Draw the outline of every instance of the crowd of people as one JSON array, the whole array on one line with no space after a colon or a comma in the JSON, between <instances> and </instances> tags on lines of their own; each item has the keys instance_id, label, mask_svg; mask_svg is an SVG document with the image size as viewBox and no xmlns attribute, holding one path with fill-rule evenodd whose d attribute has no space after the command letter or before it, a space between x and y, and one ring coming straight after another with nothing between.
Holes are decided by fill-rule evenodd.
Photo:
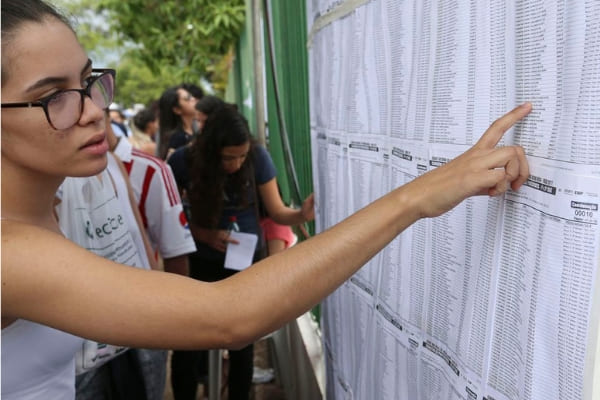
<instances>
[{"instance_id":1,"label":"crowd of people","mask_svg":"<svg viewBox=\"0 0 600 400\"><path fill-rule=\"evenodd\" d=\"M183 83L165 90L161 97L129 118L116 103L110 104L104 118L109 148L107 168L96 176L79 178L67 177L58 190L55 209L60 228L65 237L105 258L140 268L162 270L209 282L225 279L238 271L225 267L225 253L229 244L238 244L229 235L230 218L234 216L242 232L256 234L258 239L253 262L291 246L297 239L290 226L313 220L313 197L309 196L300 210L285 207L278 190L275 167L266 149L255 141L246 120L236 107L215 96L207 95L196 85ZM133 398L162 399L165 385L167 355L165 350L132 349L86 340L77 356L76 399ZM195 400L199 381L208 384L208 350L174 350L171 361L171 380L174 399ZM249 399L253 372L253 344L228 351L228 399ZM77 227L86 224L97 226L118 213L128 219L122 227L130 231L125 235L86 236L79 233ZM117 254L113 249L128 247L133 253Z\"/></svg>"},{"instance_id":2,"label":"crowd of people","mask_svg":"<svg viewBox=\"0 0 600 400\"><path fill-rule=\"evenodd\" d=\"M42 0L6 0L1 3L2 19L2 399L162 399L166 380L167 349L173 350L171 377L175 399L195 399L198 381L206 369L206 348L230 349L228 399L249 399L251 383L253 342L308 310L345 281L398 234L419 219L439 216L471 195L499 195L511 188L517 191L529 174L523 150L517 146L495 147L505 131L530 112L531 106L524 103L496 121L475 146L454 160L393 191L327 231L290 248L295 240L288 227L314 219L314 198L310 194L298 210L285 205L280 196L274 166L267 150L253 139L246 120L236 107L213 96L206 96L193 85L183 84L166 89L160 99L137 113L129 122L111 108L118 73L110 69L95 69L66 18ZM234 219L242 232L258 236L251 267L241 271L225 268L226 249L237 244L229 228Z\"/></svg>"}]
</instances>

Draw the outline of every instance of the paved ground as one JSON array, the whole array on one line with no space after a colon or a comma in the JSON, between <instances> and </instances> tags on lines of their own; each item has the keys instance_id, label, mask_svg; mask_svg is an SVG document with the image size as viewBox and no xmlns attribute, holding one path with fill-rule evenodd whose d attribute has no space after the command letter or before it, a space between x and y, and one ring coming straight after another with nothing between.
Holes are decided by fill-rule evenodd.
<instances>
[{"instance_id":1,"label":"paved ground","mask_svg":"<svg viewBox=\"0 0 600 400\"><path fill-rule=\"evenodd\" d=\"M251 394L251 400L286 400L285 395L280 385L273 381L272 382L259 384L253 384L253 390ZM255 344L254 355L254 364L256 367L267 368L272 368L269 352L269 348L266 340L261 340ZM164 400L173 400L170 381L170 369L167 372L167 382ZM200 383L197 400L203 400L208 398L208 393L204 393L204 387ZM225 388L222 392L221 400L228 400L226 390ZM169 359L168 365L170 365L170 361Z\"/></svg>"}]
</instances>

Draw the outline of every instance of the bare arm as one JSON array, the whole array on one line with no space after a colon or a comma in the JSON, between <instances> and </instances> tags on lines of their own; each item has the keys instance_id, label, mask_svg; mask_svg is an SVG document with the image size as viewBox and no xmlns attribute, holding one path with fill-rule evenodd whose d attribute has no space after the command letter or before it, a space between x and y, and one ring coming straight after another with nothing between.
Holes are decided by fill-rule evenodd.
<instances>
[{"instance_id":1,"label":"bare arm","mask_svg":"<svg viewBox=\"0 0 600 400\"><path fill-rule=\"evenodd\" d=\"M302 207L298 209L294 209L286 206L281 198L278 188L276 177L257 187L261 198L265 206L269 216L276 222L283 225L297 225L314 219L314 197L311 193L303 203Z\"/></svg>"},{"instance_id":2,"label":"bare arm","mask_svg":"<svg viewBox=\"0 0 600 400\"><path fill-rule=\"evenodd\" d=\"M80 248L58 235L43 229L17 223L3 222L2 289L3 316L25 318L58 328L93 340L136 347L186 348L236 347L249 342L273 330L310 308L343 282L400 230L418 218L417 210L404 203L402 192L396 192L379 201L374 207L361 211L344 224L280 254L285 257L272 257L222 282L206 283L175 275L120 266ZM34 237L37 251L33 255L29 248ZM380 212L389 218L374 218ZM393 222L392 213L400 218Z\"/></svg>"},{"instance_id":3,"label":"bare arm","mask_svg":"<svg viewBox=\"0 0 600 400\"><path fill-rule=\"evenodd\" d=\"M470 196L481 194L498 195L511 187L516 191L528 177L528 168L523 149L512 146L494 149L502 134L513 124L529 112L530 105L516 109L495 123L473 148L449 163L430 172L395 190L323 233L258 263L252 267L220 282L206 283L175 275L124 267L96 256L74 245L59 235L43 229L9 221L2 221L2 312L4 318L25 318L99 341L138 347L184 348L236 347L248 343L308 310L347 279L400 232L421 218L438 216Z\"/></svg>"}]
</instances>

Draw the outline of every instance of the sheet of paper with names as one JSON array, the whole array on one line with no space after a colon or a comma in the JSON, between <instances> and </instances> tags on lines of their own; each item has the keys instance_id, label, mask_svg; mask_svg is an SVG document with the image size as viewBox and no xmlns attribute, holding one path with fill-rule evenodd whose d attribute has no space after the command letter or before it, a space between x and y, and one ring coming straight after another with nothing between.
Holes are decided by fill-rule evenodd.
<instances>
[{"instance_id":1,"label":"sheet of paper with names","mask_svg":"<svg viewBox=\"0 0 600 400\"><path fill-rule=\"evenodd\" d=\"M332 398L385 399L580 399L590 395L591 380L588 350L597 343L597 329L592 325L600 259L600 71L600 1L563 2L551 0L505 1L373 0L346 17L329 24L315 35L310 52L311 123L317 206L316 223L318 230L326 229L379 196L447 162L471 146L495 119L524 100L533 102L533 113L506 134L500 145L519 144L525 148L532 174L522 189L499 198L473 197L440 218L419 221L405 231L324 303L323 322ZM309 20L325 13L339 1L313 0L309 6Z\"/></svg>"}]
</instances>

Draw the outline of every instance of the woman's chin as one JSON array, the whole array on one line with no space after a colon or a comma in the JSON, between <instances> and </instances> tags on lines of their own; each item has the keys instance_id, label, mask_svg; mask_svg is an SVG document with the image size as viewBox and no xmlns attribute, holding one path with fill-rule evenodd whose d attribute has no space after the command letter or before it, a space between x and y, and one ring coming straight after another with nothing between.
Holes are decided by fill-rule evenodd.
<instances>
[{"instance_id":1,"label":"woman's chin","mask_svg":"<svg viewBox=\"0 0 600 400\"><path fill-rule=\"evenodd\" d=\"M76 177L87 177L96 175L103 171L107 166L107 158L106 154L102 157L98 157L98 160L91 161L84 166L75 170L71 171L67 176Z\"/></svg>"}]
</instances>

